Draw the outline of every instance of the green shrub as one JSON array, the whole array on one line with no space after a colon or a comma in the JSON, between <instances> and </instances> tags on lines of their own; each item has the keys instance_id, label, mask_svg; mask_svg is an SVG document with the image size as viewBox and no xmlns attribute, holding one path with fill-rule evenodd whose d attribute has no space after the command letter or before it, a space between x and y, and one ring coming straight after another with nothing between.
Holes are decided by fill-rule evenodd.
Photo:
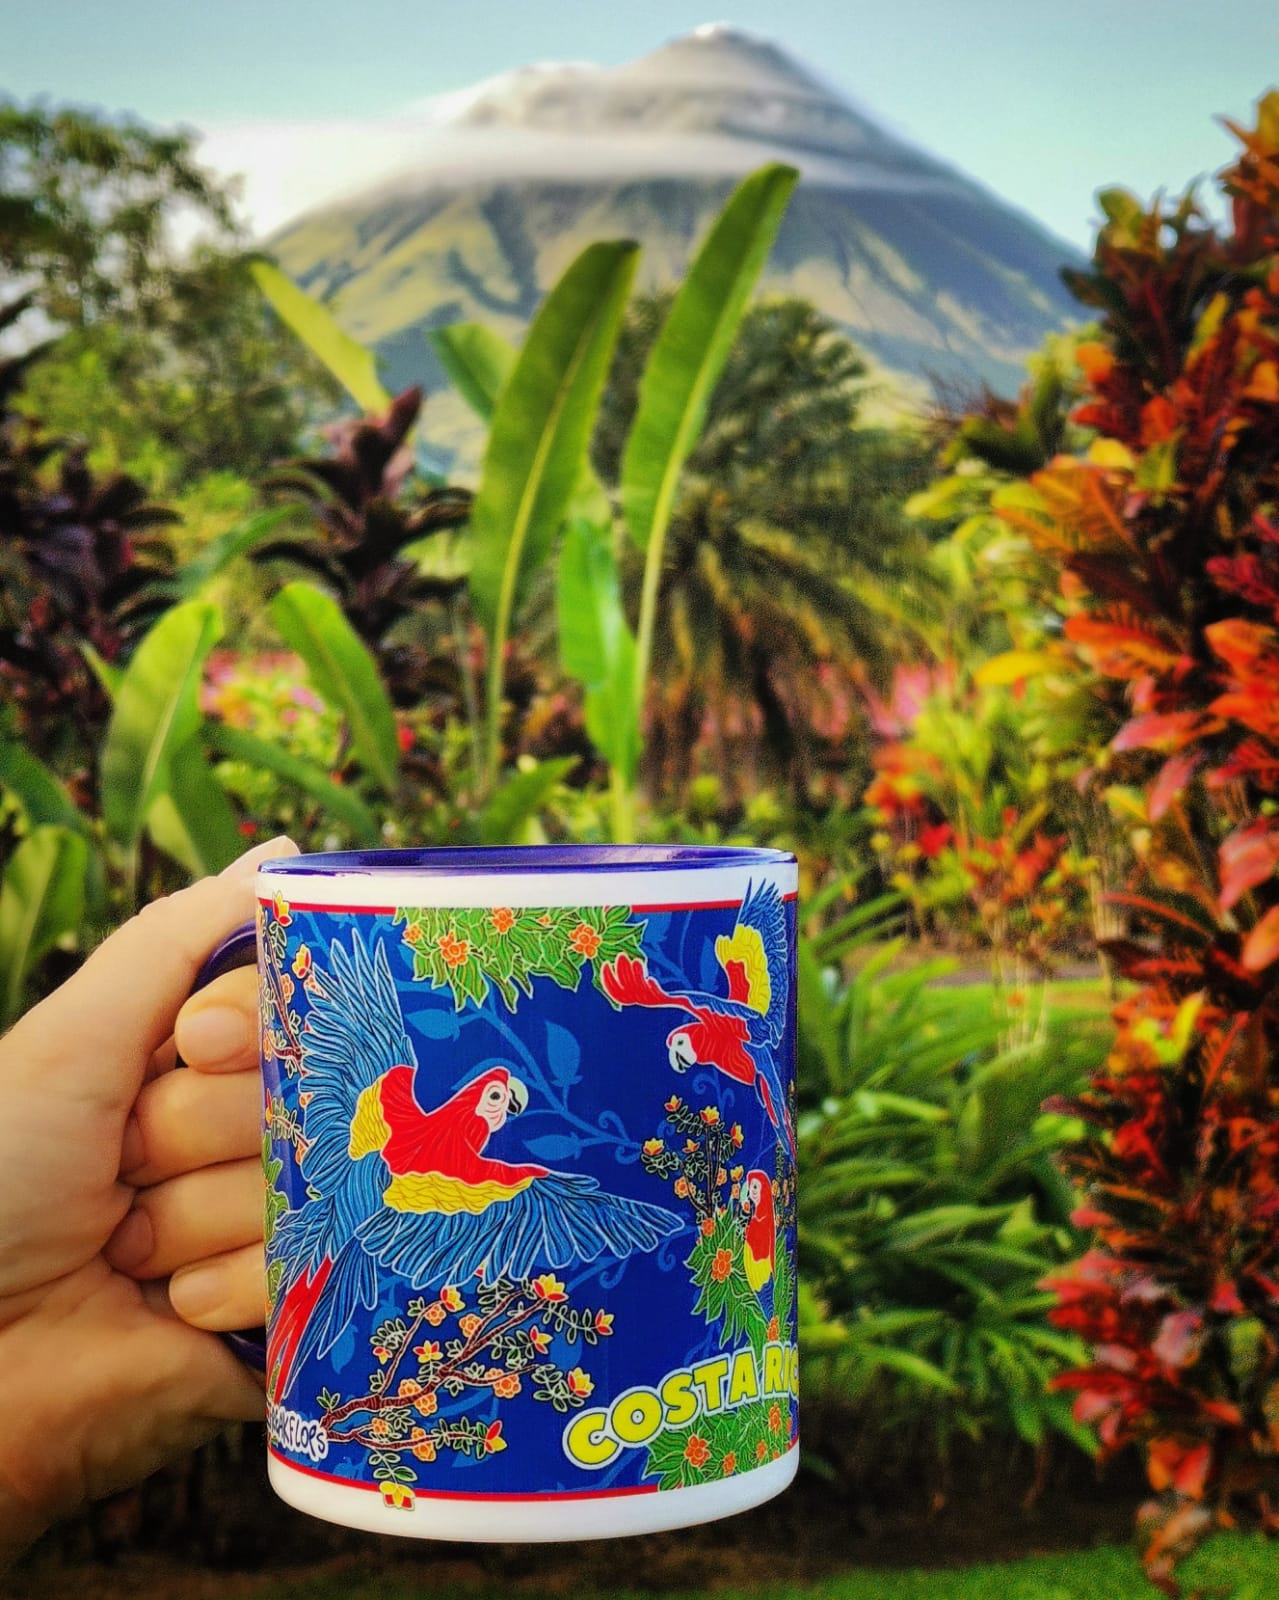
<instances>
[{"instance_id":1,"label":"green shrub","mask_svg":"<svg viewBox=\"0 0 1279 1600\"><path fill-rule=\"evenodd\" d=\"M1053 1164L1056 1151L1079 1130L1069 1119L1039 1113L1044 1097L1077 1083L1105 1054L1105 1013L1064 988L1031 998L996 993L989 984L955 984L949 961L907 965L905 942L893 940L866 954L888 908L882 904L851 914L842 933L802 948L800 985L801 1052L800 1193L801 1338L808 1392L857 1412L861 1434L890 1455L904 1449L943 1462L954 1438L997 1432L1039 1448L1054 1431L1092 1448L1062 1397L1048 1392L1049 1381L1080 1356L1079 1343L1046 1324L1052 1297L1039 1289L1040 1280L1079 1247L1069 1223L1070 1193ZM861 965L846 981L835 964L851 942Z\"/></svg>"}]
</instances>

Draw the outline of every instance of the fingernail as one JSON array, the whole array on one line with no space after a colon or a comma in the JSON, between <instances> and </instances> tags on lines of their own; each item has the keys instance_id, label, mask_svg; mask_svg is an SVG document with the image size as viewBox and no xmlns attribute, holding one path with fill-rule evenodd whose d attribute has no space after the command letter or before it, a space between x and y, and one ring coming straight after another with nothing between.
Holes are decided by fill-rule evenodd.
<instances>
[{"instance_id":1,"label":"fingernail","mask_svg":"<svg viewBox=\"0 0 1279 1600\"><path fill-rule=\"evenodd\" d=\"M177 1049L182 1058L190 1064L216 1064L254 1052L255 1036L252 1021L244 1012L224 1005L209 1005L184 1010L179 1016L175 1030Z\"/></svg>"},{"instance_id":2,"label":"fingernail","mask_svg":"<svg viewBox=\"0 0 1279 1600\"><path fill-rule=\"evenodd\" d=\"M136 1118L131 1116L126 1123L122 1139L120 1171L126 1174L135 1170L142 1164L145 1152L141 1128Z\"/></svg>"},{"instance_id":3,"label":"fingernail","mask_svg":"<svg viewBox=\"0 0 1279 1600\"><path fill-rule=\"evenodd\" d=\"M169 1297L175 1311L186 1320L196 1320L217 1310L227 1298L229 1283L227 1268L221 1263L203 1263L174 1273L169 1285Z\"/></svg>"},{"instance_id":4,"label":"fingernail","mask_svg":"<svg viewBox=\"0 0 1279 1600\"><path fill-rule=\"evenodd\" d=\"M250 849L223 870L221 877L235 879L251 876L263 861L283 855L293 855L299 853L297 845L286 835L280 835Z\"/></svg>"},{"instance_id":5,"label":"fingernail","mask_svg":"<svg viewBox=\"0 0 1279 1600\"><path fill-rule=\"evenodd\" d=\"M129 1272L142 1264L151 1253L154 1241L153 1227L148 1213L143 1208L135 1207L125 1217L107 1242L104 1253L111 1265L120 1271Z\"/></svg>"}]
</instances>

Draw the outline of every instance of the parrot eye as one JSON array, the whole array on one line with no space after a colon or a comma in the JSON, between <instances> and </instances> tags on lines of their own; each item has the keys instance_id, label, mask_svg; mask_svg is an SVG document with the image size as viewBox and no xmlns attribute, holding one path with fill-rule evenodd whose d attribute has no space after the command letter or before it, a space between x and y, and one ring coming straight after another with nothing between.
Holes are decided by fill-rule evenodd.
<instances>
[{"instance_id":1,"label":"parrot eye","mask_svg":"<svg viewBox=\"0 0 1279 1600\"><path fill-rule=\"evenodd\" d=\"M494 1084L486 1091L485 1097L488 1102L494 1104L498 1103L503 1099L504 1093L500 1085Z\"/></svg>"}]
</instances>

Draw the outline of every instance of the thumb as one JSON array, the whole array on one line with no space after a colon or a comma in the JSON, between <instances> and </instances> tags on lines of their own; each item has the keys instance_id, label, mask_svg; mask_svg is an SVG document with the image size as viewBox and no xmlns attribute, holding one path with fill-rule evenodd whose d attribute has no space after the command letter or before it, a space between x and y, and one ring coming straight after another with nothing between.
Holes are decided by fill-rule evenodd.
<instances>
[{"instance_id":1,"label":"thumb","mask_svg":"<svg viewBox=\"0 0 1279 1600\"><path fill-rule=\"evenodd\" d=\"M147 906L106 940L64 986L28 1014L9 1037L12 1053L27 1071L64 1075L72 1062L77 1091L92 1096L104 1110L125 1110L133 1103L152 1052L172 1034L178 1010L188 997L197 972L217 943L255 915L254 879L258 865L269 859L299 853L293 842L283 836L253 848L216 877L207 878Z\"/></svg>"}]
</instances>

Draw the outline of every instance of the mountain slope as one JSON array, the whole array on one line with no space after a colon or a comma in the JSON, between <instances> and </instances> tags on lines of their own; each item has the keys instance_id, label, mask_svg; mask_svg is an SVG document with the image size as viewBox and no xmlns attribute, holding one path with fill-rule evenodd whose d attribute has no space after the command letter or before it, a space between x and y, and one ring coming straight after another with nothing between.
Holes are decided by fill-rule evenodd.
<instances>
[{"instance_id":1,"label":"mountain slope","mask_svg":"<svg viewBox=\"0 0 1279 1600\"><path fill-rule=\"evenodd\" d=\"M391 386L424 379L433 396L427 415L431 438L457 454L459 468L473 463L479 435L430 355L425 330L455 320L479 318L517 340L545 291L584 244L595 238L634 237L644 244L640 283L653 288L677 278L735 180L768 160L790 160L803 174L765 276L764 291L805 295L845 328L878 367L919 393L932 377L1015 390L1024 356L1075 314L1057 273L1074 252L937 158L896 139L774 44L718 25L701 29L619 69L577 65L522 68L458 96L452 117L425 128L409 166L366 192L352 195L299 219L272 242L283 267L328 301L350 332L377 347Z\"/></svg>"}]
</instances>

